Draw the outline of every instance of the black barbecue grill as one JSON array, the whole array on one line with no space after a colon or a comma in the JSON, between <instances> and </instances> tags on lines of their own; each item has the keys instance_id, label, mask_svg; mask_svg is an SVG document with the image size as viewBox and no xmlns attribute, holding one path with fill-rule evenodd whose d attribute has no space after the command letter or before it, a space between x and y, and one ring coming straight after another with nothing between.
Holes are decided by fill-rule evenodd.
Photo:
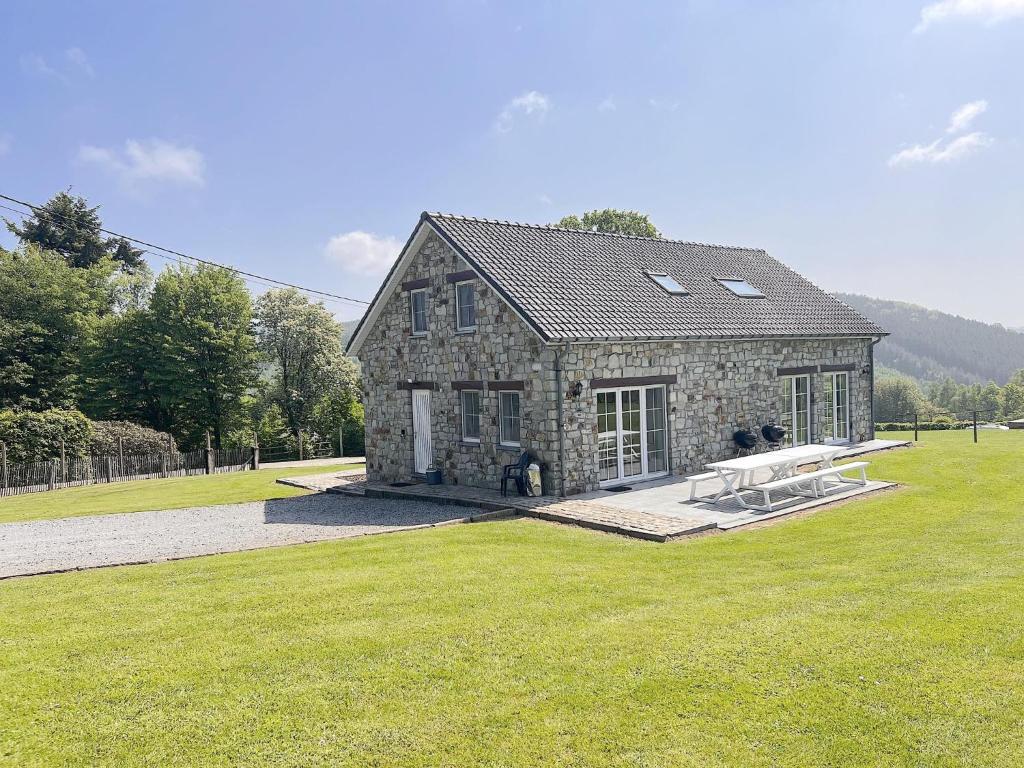
<instances>
[{"instance_id":1,"label":"black barbecue grill","mask_svg":"<svg viewBox=\"0 0 1024 768\"><path fill-rule=\"evenodd\" d=\"M756 436L752 431L745 429L741 429L734 432L733 439L737 447L737 456L748 455L755 452L757 445L757 440Z\"/></svg>"},{"instance_id":2,"label":"black barbecue grill","mask_svg":"<svg viewBox=\"0 0 1024 768\"><path fill-rule=\"evenodd\" d=\"M774 424L769 424L761 427L761 432L770 449L774 450L780 448L781 444L786 438L787 432L785 428Z\"/></svg>"}]
</instances>

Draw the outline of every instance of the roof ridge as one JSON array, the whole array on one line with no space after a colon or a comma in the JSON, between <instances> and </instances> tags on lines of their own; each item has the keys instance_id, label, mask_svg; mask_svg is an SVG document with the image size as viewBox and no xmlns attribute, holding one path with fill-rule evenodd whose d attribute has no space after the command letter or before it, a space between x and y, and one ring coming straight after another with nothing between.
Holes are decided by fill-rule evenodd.
<instances>
[{"instance_id":1,"label":"roof ridge","mask_svg":"<svg viewBox=\"0 0 1024 768\"><path fill-rule=\"evenodd\" d=\"M616 233L601 232L592 230L580 230L552 225L543 225L494 219L434 211L424 211L423 216L444 218L522 228L575 233L601 237L618 238L643 241L661 242L719 248L731 250L760 252L767 254L767 249L743 246L738 246L670 238L641 236Z\"/></svg>"}]
</instances>

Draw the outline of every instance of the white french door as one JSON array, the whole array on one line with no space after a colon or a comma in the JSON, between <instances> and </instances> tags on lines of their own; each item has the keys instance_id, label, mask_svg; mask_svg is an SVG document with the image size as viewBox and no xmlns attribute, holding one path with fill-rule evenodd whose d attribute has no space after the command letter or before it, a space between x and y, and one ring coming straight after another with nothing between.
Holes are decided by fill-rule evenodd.
<instances>
[{"instance_id":1,"label":"white french door","mask_svg":"<svg viewBox=\"0 0 1024 768\"><path fill-rule=\"evenodd\" d=\"M667 461L666 394L664 386L609 389L597 391L598 427L598 472L601 485L611 485L627 480L636 480L665 475L668 469Z\"/></svg>"},{"instance_id":2,"label":"white french door","mask_svg":"<svg viewBox=\"0 0 1024 768\"><path fill-rule=\"evenodd\" d=\"M779 395L780 425L787 430L786 443L791 446L796 446L810 443L810 377L806 375L780 377Z\"/></svg>"},{"instance_id":3,"label":"white french door","mask_svg":"<svg viewBox=\"0 0 1024 768\"><path fill-rule=\"evenodd\" d=\"M845 372L834 372L825 375L824 380L825 409L823 429L823 437L827 443L850 443L849 375Z\"/></svg>"},{"instance_id":4,"label":"white french door","mask_svg":"<svg viewBox=\"0 0 1024 768\"><path fill-rule=\"evenodd\" d=\"M414 453L414 471L419 474L425 473L429 467L432 461L431 428L431 390L415 389L412 392Z\"/></svg>"}]
</instances>

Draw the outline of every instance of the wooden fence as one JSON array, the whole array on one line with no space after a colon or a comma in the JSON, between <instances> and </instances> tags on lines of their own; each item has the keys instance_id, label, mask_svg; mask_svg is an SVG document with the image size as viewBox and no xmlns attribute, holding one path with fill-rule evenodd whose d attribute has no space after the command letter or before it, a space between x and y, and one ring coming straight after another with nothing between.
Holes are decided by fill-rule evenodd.
<instances>
[{"instance_id":1,"label":"wooden fence","mask_svg":"<svg viewBox=\"0 0 1024 768\"><path fill-rule=\"evenodd\" d=\"M0 445L0 497L79 486L135 480L233 472L259 468L259 448L241 448L218 450L210 448L184 452L167 452L152 454L75 457L28 463L11 463L6 460L6 452Z\"/></svg>"}]
</instances>

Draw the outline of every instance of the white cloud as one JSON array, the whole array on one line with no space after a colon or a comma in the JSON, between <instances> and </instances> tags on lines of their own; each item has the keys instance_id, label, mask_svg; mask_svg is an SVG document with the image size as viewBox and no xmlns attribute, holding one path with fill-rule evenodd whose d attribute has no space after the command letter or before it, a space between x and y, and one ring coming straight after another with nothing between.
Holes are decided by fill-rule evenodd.
<instances>
[{"instance_id":1,"label":"white cloud","mask_svg":"<svg viewBox=\"0 0 1024 768\"><path fill-rule=\"evenodd\" d=\"M535 90L531 90L524 93L508 102L499 114L495 122L495 129L502 134L511 130L518 115L524 115L539 121L543 119L553 106L549 97Z\"/></svg>"},{"instance_id":2,"label":"white cloud","mask_svg":"<svg viewBox=\"0 0 1024 768\"><path fill-rule=\"evenodd\" d=\"M65 50L63 54L64 64L51 64L44 56L37 54L27 54L20 57L21 66L24 71L32 75L56 79L66 85L70 84L74 75L81 74L91 78L95 77L95 72L86 54L81 48L72 47Z\"/></svg>"},{"instance_id":3,"label":"white cloud","mask_svg":"<svg viewBox=\"0 0 1024 768\"><path fill-rule=\"evenodd\" d=\"M9 134L0 133L0 157L2 157L10 152L13 141Z\"/></svg>"},{"instance_id":4,"label":"white cloud","mask_svg":"<svg viewBox=\"0 0 1024 768\"><path fill-rule=\"evenodd\" d=\"M986 100L977 100L963 105L953 112L951 116L949 125L947 129L947 133L959 133L969 128L974 119L987 110L988 105Z\"/></svg>"},{"instance_id":5,"label":"white cloud","mask_svg":"<svg viewBox=\"0 0 1024 768\"><path fill-rule=\"evenodd\" d=\"M95 76L95 72L88 58L83 50L77 47L73 47L66 50L64 54L68 62L74 67L91 78Z\"/></svg>"},{"instance_id":6,"label":"white cloud","mask_svg":"<svg viewBox=\"0 0 1024 768\"><path fill-rule=\"evenodd\" d=\"M324 253L327 258L341 265L344 271L357 275L378 276L385 274L397 258L402 246L398 240L392 237L383 237L367 232L357 230L332 237L325 246Z\"/></svg>"},{"instance_id":7,"label":"white cloud","mask_svg":"<svg viewBox=\"0 0 1024 768\"><path fill-rule=\"evenodd\" d=\"M962 159L993 144L994 140L982 131L976 131L944 142L941 137L928 144L917 144L899 151L889 158L888 165L892 167L924 163L946 163ZM952 113L946 132L950 134L960 133L968 128L974 119L987 110L987 100L978 100L961 105Z\"/></svg>"},{"instance_id":8,"label":"white cloud","mask_svg":"<svg viewBox=\"0 0 1024 768\"><path fill-rule=\"evenodd\" d=\"M914 33L921 33L934 24L954 19L965 19L979 22L988 25L993 25L1017 17L1024 17L1024 0L940 0L922 8L918 25L914 29Z\"/></svg>"},{"instance_id":9,"label":"white cloud","mask_svg":"<svg viewBox=\"0 0 1024 768\"><path fill-rule=\"evenodd\" d=\"M615 111L617 108L617 104L612 96L608 96L599 103L597 107L598 111L603 112Z\"/></svg>"},{"instance_id":10,"label":"white cloud","mask_svg":"<svg viewBox=\"0 0 1024 768\"><path fill-rule=\"evenodd\" d=\"M888 164L893 167L921 163L946 163L962 159L992 144L994 140L983 132L975 132L958 137L943 145L942 140L938 139L927 145L915 145L896 153L889 159Z\"/></svg>"},{"instance_id":11,"label":"white cloud","mask_svg":"<svg viewBox=\"0 0 1024 768\"><path fill-rule=\"evenodd\" d=\"M652 98L648 100L650 106L657 111L662 111L673 112L677 111L680 105L679 101L663 100Z\"/></svg>"},{"instance_id":12,"label":"white cloud","mask_svg":"<svg viewBox=\"0 0 1024 768\"><path fill-rule=\"evenodd\" d=\"M20 57L20 63L23 70L30 74L42 77L51 77L59 80L62 82L67 82L67 77L55 68L51 67L43 56L35 54L28 54Z\"/></svg>"},{"instance_id":13,"label":"white cloud","mask_svg":"<svg viewBox=\"0 0 1024 768\"><path fill-rule=\"evenodd\" d=\"M118 177L122 182L130 186L145 182L166 182L187 185L204 186L205 161L203 155L193 147L181 146L159 139L151 139L146 141L126 140L123 150L84 145L79 150L78 159L82 162L96 165Z\"/></svg>"},{"instance_id":14,"label":"white cloud","mask_svg":"<svg viewBox=\"0 0 1024 768\"><path fill-rule=\"evenodd\" d=\"M548 206L553 204L553 200L546 194L542 193L543 194L538 195L538 201L544 205Z\"/></svg>"}]
</instances>

